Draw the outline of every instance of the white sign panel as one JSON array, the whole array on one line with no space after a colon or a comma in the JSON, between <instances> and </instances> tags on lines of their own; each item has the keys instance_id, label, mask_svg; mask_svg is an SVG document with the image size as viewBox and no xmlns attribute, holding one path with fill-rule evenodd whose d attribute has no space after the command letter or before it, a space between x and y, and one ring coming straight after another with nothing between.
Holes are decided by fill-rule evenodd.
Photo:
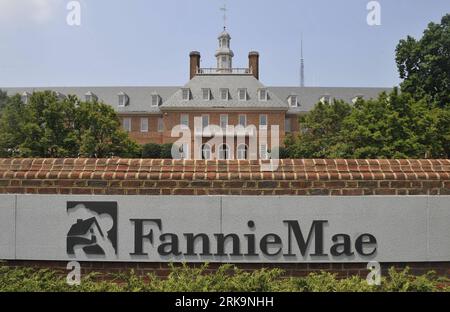
<instances>
[{"instance_id":1,"label":"white sign panel","mask_svg":"<svg viewBox=\"0 0 450 312\"><path fill-rule=\"evenodd\" d=\"M32 260L150 262L278 262L282 263L303 262L405 262L450 261L450 196L368 196L342 197L262 196L258 197L234 196L88 196L42 195L0 195L0 224L1 228L0 245L0 259Z\"/></svg>"}]
</instances>

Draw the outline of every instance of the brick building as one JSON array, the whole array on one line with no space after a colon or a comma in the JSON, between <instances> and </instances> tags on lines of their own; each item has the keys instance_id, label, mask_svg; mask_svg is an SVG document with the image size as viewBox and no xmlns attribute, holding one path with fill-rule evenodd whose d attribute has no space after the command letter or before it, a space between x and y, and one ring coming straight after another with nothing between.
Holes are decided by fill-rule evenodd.
<instances>
[{"instance_id":1,"label":"brick building","mask_svg":"<svg viewBox=\"0 0 450 312\"><path fill-rule=\"evenodd\" d=\"M20 94L25 102L34 91L53 90L63 97L72 94L86 101L98 100L112 106L117 111L123 126L133 140L140 144L151 143L174 143L179 137L172 137L172 129L177 125L185 125L194 130L194 118L199 116L202 126L217 125L224 129L229 125L256 126L256 133L244 135L244 139L238 140L238 136L231 139L232 143L224 139L217 151L214 145L208 145L211 136L203 133L200 157L207 158L215 157L225 159L246 159L250 157L265 158L273 145L269 137L266 143L261 143L258 132L263 128L268 130L275 126L279 127L279 142L281 146L287 133L299 133L298 116L310 110L318 101L327 102L338 98L350 103L360 97L367 98L374 98L381 92L389 89L377 88L297 87L267 87L260 80L259 52L249 52L247 68L233 68L234 53L231 49L231 37L225 29L218 37L219 47L215 55L217 62L217 68L202 68L200 52L190 52L190 79L184 86L150 87L76 87L34 88L4 88L9 95ZM250 135L255 135L258 139L258 148L252 151L248 149ZM192 158L196 158L189 143L180 150L190 154Z\"/></svg>"}]
</instances>

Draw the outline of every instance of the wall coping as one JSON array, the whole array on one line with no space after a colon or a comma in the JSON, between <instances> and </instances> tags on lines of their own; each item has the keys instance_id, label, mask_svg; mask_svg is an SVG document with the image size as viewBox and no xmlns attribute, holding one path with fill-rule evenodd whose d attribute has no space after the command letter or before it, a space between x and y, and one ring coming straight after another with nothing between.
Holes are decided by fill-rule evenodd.
<instances>
[{"instance_id":1,"label":"wall coping","mask_svg":"<svg viewBox=\"0 0 450 312\"><path fill-rule=\"evenodd\" d=\"M424 160L404 159L393 160L381 159L369 159L365 160L351 159L288 159L280 160L278 169L273 172L261 171L261 165L268 161L260 160L251 161L243 160L216 160L212 161L198 160L125 159L120 158L102 159L72 158L58 159L26 158L22 159L14 158L0 159L0 179L128 179L139 179L162 180L170 179L181 180L211 180L215 179L228 180L245 179L308 180L450 180L450 159L428 159Z\"/></svg>"}]
</instances>

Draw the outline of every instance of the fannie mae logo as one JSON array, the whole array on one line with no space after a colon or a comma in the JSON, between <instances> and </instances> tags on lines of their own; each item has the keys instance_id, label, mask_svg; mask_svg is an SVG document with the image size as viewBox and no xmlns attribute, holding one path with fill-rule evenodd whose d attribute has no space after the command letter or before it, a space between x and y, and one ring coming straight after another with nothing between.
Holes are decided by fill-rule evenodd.
<instances>
[{"instance_id":1,"label":"fannie mae logo","mask_svg":"<svg viewBox=\"0 0 450 312\"><path fill-rule=\"evenodd\" d=\"M82 257L83 254L87 256L102 256L106 257L110 256L117 255L117 202L67 202L67 212L71 221L71 225L67 234L67 254L73 256Z\"/></svg>"}]
</instances>

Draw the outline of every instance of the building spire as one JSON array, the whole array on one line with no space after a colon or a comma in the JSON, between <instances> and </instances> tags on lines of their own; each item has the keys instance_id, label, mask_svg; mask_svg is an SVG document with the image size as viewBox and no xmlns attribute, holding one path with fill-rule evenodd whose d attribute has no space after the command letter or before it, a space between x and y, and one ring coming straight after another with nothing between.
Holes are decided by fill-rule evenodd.
<instances>
[{"instance_id":1,"label":"building spire","mask_svg":"<svg viewBox=\"0 0 450 312\"><path fill-rule=\"evenodd\" d=\"M304 66L303 48L303 35L301 35L301 51L300 68L300 86L303 87L305 86Z\"/></svg>"},{"instance_id":2,"label":"building spire","mask_svg":"<svg viewBox=\"0 0 450 312\"><path fill-rule=\"evenodd\" d=\"M227 9L225 1L223 7L220 8L221 11L223 11L223 27L224 31L226 30L227 16Z\"/></svg>"}]
</instances>

